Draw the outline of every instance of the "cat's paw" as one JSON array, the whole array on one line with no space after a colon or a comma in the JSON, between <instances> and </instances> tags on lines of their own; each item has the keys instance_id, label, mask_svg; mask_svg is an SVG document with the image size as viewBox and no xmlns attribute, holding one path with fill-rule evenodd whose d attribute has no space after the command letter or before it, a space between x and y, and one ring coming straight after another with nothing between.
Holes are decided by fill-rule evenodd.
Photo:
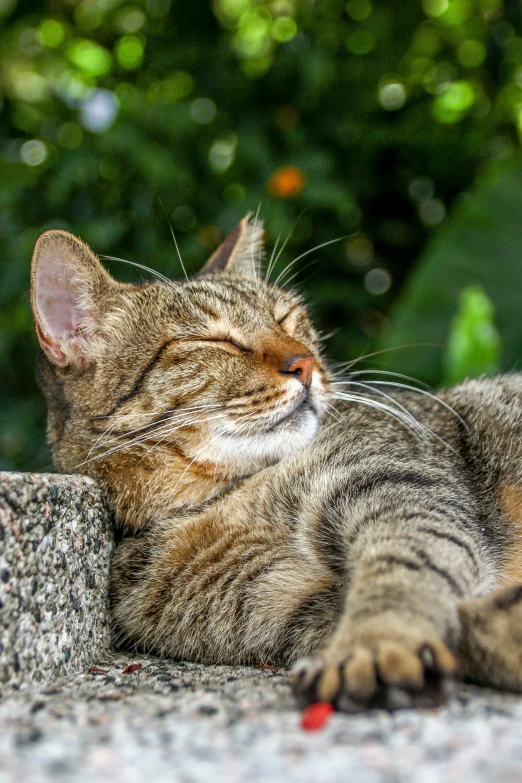
<instances>
[{"instance_id":1,"label":"cat's paw","mask_svg":"<svg viewBox=\"0 0 522 783\"><path fill-rule=\"evenodd\" d=\"M445 703L454 690L455 659L446 646L439 640L432 640L420 644L416 649L412 649L406 644L392 640L384 640L372 644L356 646L341 656L327 650L321 656L301 659L292 667L291 682L294 693L302 706L319 701L331 702L339 711L354 712L376 708L384 708L390 710L413 707L432 707Z\"/></svg>"}]
</instances>

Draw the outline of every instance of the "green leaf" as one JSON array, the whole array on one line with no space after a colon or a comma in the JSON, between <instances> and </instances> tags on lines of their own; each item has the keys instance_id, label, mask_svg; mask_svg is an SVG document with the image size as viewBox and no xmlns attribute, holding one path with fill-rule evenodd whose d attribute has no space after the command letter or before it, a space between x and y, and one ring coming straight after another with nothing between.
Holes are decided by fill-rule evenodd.
<instances>
[{"instance_id":1,"label":"green leaf","mask_svg":"<svg viewBox=\"0 0 522 783\"><path fill-rule=\"evenodd\" d=\"M504 347L505 364L500 369L511 370L522 366L522 329L521 306L522 276L522 155L516 154L505 160L492 162L479 175L471 192L459 198L450 220L434 233L426 252L416 266L391 314L391 326L382 337L377 348L388 350L382 362L386 367L418 378L432 385L440 384L456 366L447 354L443 364L443 350L453 316L458 306L460 293L470 286L481 286L496 309L498 330ZM490 335L490 358L498 366L499 356L493 347L494 338ZM477 297L471 307L478 307Z\"/></svg>"},{"instance_id":2,"label":"green leaf","mask_svg":"<svg viewBox=\"0 0 522 783\"><path fill-rule=\"evenodd\" d=\"M453 385L462 380L483 375L492 375L500 369L501 345L500 336L494 322L494 306L480 286L473 285L468 287L461 293L459 309L453 321L443 357L444 369L443 385Z\"/></svg>"}]
</instances>

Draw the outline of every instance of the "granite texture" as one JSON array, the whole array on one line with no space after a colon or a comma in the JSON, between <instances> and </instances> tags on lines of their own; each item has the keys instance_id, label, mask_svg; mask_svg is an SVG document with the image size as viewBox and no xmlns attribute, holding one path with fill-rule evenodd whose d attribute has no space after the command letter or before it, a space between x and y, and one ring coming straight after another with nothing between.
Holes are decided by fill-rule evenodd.
<instances>
[{"instance_id":1,"label":"granite texture","mask_svg":"<svg viewBox=\"0 0 522 783\"><path fill-rule=\"evenodd\" d=\"M85 478L0 473L0 783L215 783L318 783L438 783L517 783L522 780L522 698L462 685L447 706L438 709L396 712L375 711L353 716L334 714L320 732L304 731L284 670L266 666L250 667L204 666L110 652L106 592L112 539L108 517L96 484Z\"/></svg>"},{"instance_id":2,"label":"granite texture","mask_svg":"<svg viewBox=\"0 0 522 783\"><path fill-rule=\"evenodd\" d=\"M107 597L109 562L112 549L112 533L109 519L100 491L92 480L79 476L0 473L0 690L34 681L48 680L66 672L76 671L94 656L103 654L108 650L109 636Z\"/></svg>"},{"instance_id":3,"label":"granite texture","mask_svg":"<svg viewBox=\"0 0 522 783\"><path fill-rule=\"evenodd\" d=\"M283 670L196 665L118 655L91 661L94 672L87 669L73 677L60 678L51 685L34 687L11 695L0 702L0 783L186 783L427 783L518 783L522 778L522 698L463 686L447 706L439 709L390 713L375 711L355 716L334 714L322 731L304 731ZM137 660L143 667L125 675L124 669Z\"/></svg>"}]
</instances>

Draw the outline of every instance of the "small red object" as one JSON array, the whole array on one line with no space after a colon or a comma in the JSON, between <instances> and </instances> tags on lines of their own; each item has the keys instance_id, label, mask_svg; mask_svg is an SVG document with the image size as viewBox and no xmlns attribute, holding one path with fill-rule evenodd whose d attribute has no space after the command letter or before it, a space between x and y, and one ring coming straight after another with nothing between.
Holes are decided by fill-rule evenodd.
<instances>
[{"instance_id":1,"label":"small red object","mask_svg":"<svg viewBox=\"0 0 522 783\"><path fill-rule=\"evenodd\" d=\"M334 709L333 705L327 702L317 702L304 709L301 715L301 727L309 731L313 731L323 729Z\"/></svg>"},{"instance_id":2,"label":"small red object","mask_svg":"<svg viewBox=\"0 0 522 783\"><path fill-rule=\"evenodd\" d=\"M133 673L142 669L142 664L140 663L134 663L126 666L122 673L125 674L129 674Z\"/></svg>"},{"instance_id":3,"label":"small red object","mask_svg":"<svg viewBox=\"0 0 522 783\"><path fill-rule=\"evenodd\" d=\"M96 666L93 666L88 669L88 673L93 674L108 674L110 671Z\"/></svg>"}]
</instances>

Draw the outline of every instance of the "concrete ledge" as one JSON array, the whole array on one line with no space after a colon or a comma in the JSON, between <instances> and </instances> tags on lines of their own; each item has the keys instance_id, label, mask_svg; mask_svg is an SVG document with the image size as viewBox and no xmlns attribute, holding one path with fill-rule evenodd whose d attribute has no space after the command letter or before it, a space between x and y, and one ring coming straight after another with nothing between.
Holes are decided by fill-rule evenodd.
<instances>
[{"instance_id":1,"label":"concrete ledge","mask_svg":"<svg viewBox=\"0 0 522 783\"><path fill-rule=\"evenodd\" d=\"M0 690L8 691L30 682L45 681L79 669L93 659L105 655L109 647L109 632L107 594L110 557L113 545L111 525L101 494L94 481L84 477L11 473L0 473Z\"/></svg>"},{"instance_id":2,"label":"concrete ledge","mask_svg":"<svg viewBox=\"0 0 522 783\"><path fill-rule=\"evenodd\" d=\"M401 711L391 714L379 709L358 715L334 714L320 732L308 732L300 728L300 718L284 671L250 667L206 666L119 654L91 662L97 667L16 693L0 702L0 783L222 783L509 783L522 781L522 750L521 745L522 701L519 697L463 686L447 706L436 709Z\"/></svg>"}]
</instances>

